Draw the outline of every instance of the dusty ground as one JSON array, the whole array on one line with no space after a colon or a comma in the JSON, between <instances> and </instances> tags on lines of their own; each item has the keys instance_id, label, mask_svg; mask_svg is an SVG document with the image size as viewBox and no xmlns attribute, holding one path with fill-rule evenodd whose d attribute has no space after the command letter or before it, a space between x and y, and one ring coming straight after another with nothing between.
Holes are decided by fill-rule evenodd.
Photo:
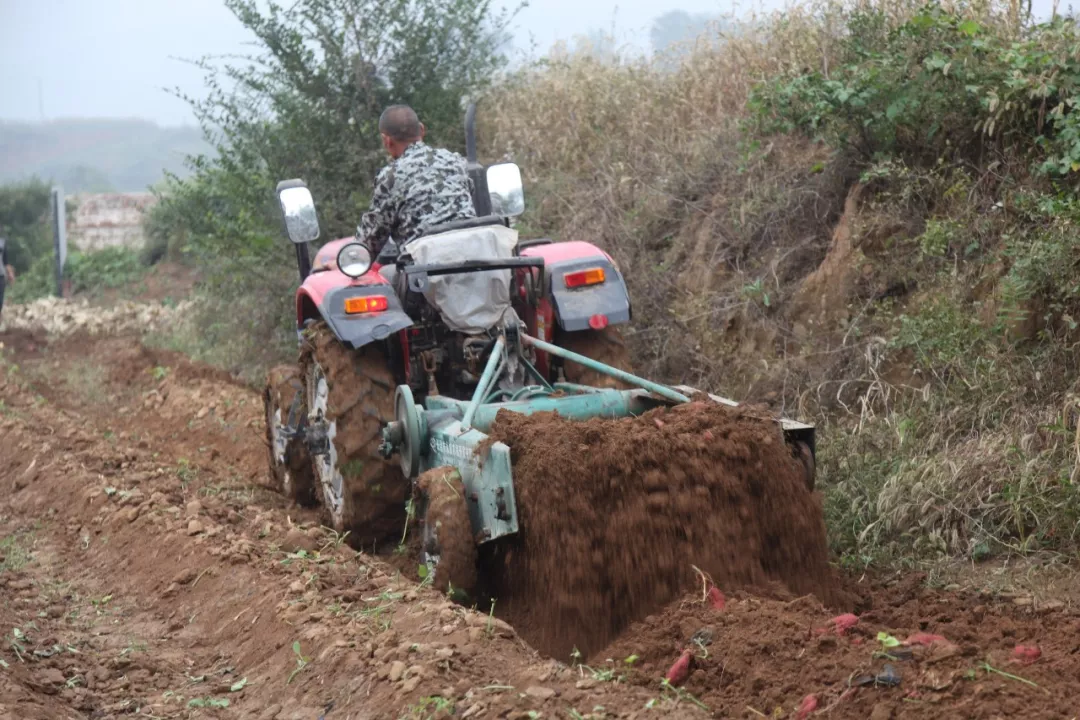
<instances>
[{"instance_id":1,"label":"dusty ground","mask_svg":"<svg viewBox=\"0 0 1080 720\"><path fill-rule=\"evenodd\" d=\"M460 608L415 580L408 557L378 559L354 552L266 487L259 395L221 373L172 354L144 349L134 336L82 335L50 340L29 330L0 333L0 669L0 718L219 717L314 720L397 718L829 717L834 718L1069 718L1080 715L1080 615L1069 603L1028 596L999 598L968 590L930 591L919 576L891 582L847 579L848 590L859 596L853 628L811 597L795 598L774 587L755 595L698 587L660 613L632 627L593 657L545 659L499 617ZM660 681L685 650L687 667L669 686Z\"/></svg>"}]
</instances>

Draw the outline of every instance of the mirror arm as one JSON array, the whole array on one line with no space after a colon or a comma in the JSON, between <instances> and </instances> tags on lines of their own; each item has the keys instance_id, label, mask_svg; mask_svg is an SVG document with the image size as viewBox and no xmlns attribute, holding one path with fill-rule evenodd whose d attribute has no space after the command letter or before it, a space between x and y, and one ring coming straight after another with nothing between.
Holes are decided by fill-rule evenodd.
<instances>
[{"instance_id":1,"label":"mirror arm","mask_svg":"<svg viewBox=\"0 0 1080 720\"><path fill-rule=\"evenodd\" d=\"M477 163L469 163L468 168L468 173L472 180L473 186L473 199L474 209L477 217L483 217L492 214L492 206L487 182L486 169L481 165Z\"/></svg>"},{"instance_id":2,"label":"mirror arm","mask_svg":"<svg viewBox=\"0 0 1080 720\"><path fill-rule=\"evenodd\" d=\"M309 254L308 243L299 243L294 245L295 249L301 284L311 274L311 263Z\"/></svg>"}]
</instances>

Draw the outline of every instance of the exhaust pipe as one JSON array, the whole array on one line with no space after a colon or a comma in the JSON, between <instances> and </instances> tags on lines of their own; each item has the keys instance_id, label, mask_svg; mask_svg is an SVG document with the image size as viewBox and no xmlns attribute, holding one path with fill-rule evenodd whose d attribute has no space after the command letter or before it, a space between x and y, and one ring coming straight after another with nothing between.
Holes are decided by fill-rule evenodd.
<instances>
[{"instance_id":1,"label":"exhaust pipe","mask_svg":"<svg viewBox=\"0 0 1080 720\"><path fill-rule=\"evenodd\" d=\"M473 190L473 203L475 212L478 217L490 215L492 211L491 200L488 190L485 168L477 162L477 152L475 126L476 104L470 102L467 108L465 118L465 127L467 172L472 180Z\"/></svg>"},{"instance_id":2,"label":"exhaust pipe","mask_svg":"<svg viewBox=\"0 0 1080 720\"><path fill-rule=\"evenodd\" d=\"M467 108L465 119L466 159L470 164L476 163L477 159L475 128L475 123L476 103L470 103Z\"/></svg>"}]
</instances>

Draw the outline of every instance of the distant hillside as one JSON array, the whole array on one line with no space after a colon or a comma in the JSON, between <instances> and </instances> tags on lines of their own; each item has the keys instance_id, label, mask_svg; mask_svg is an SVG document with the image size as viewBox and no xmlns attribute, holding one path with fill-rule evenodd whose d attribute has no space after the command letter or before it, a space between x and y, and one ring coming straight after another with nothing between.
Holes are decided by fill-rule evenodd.
<instances>
[{"instance_id":1,"label":"distant hillside","mask_svg":"<svg viewBox=\"0 0 1080 720\"><path fill-rule=\"evenodd\" d=\"M0 184L35 176L64 184L66 193L85 192L141 191L158 182L166 169L183 175L185 155L210 151L197 127L161 127L152 122L134 119L72 119L44 123L0 122Z\"/></svg>"}]
</instances>

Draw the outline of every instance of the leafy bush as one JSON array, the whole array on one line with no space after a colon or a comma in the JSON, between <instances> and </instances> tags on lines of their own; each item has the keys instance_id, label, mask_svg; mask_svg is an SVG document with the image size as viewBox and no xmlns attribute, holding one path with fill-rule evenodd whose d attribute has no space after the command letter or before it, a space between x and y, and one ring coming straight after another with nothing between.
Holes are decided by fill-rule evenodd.
<instances>
[{"instance_id":1,"label":"leafy bush","mask_svg":"<svg viewBox=\"0 0 1080 720\"><path fill-rule=\"evenodd\" d=\"M36 178L24 182L0 187L0 234L8 240L8 261L15 269L18 274L28 271L37 257L52 251L53 244L49 214L51 205L49 184Z\"/></svg>"},{"instance_id":2,"label":"leafy bush","mask_svg":"<svg viewBox=\"0 0 1080 720\"><path fill-rule=\"evenodd\" d=\"M842 40L836 66L816 71L789 74L761 83L749 100L759 127L772 132L800 131L868 159L895 153L917 164L981 159L988 150L1016 149L1038 157L1041 171L1063 176L1080 169L1080 119L1073 110L1080 98L1080 37L1075 19L1059 18L1044 24L1017 26L998 13L976 15L971 8L955 10L931 4L892 30L884 9L858 10L847 18L850 33Z\"/></svg>"},{"instance_id":3,"label":"leafy bush","mask_svg":"<svg viewBox=\"0 0 1080 720\"><path fill-rule=\"evenodd\" d=\"M266 324L257 326L231 312L207 315L217 325L238 321L230 336L245 339L254 347L270 346L272 337L289 326L296 275L291 246L285 241L274 189L279 180L304 178L316 199L325 239L351 235L368 201L375 174L386 161L377 128L380 112L391 103L408 103L418 111L432 142L462 148L463 99L484 87L505 61L500 49L508 14L495 12L489 0L303 0L283 4L258 0L226 0L226 5L255 37L257 49L251 56L222 63L207 59L199 63L206 74L206 96L188 99L217 156L192 158L190 179L169 178L147 220L147 261L181 249L201 268L208 308L237 303L278 312L257 314Z\"/></svg>"}]
</instances>

